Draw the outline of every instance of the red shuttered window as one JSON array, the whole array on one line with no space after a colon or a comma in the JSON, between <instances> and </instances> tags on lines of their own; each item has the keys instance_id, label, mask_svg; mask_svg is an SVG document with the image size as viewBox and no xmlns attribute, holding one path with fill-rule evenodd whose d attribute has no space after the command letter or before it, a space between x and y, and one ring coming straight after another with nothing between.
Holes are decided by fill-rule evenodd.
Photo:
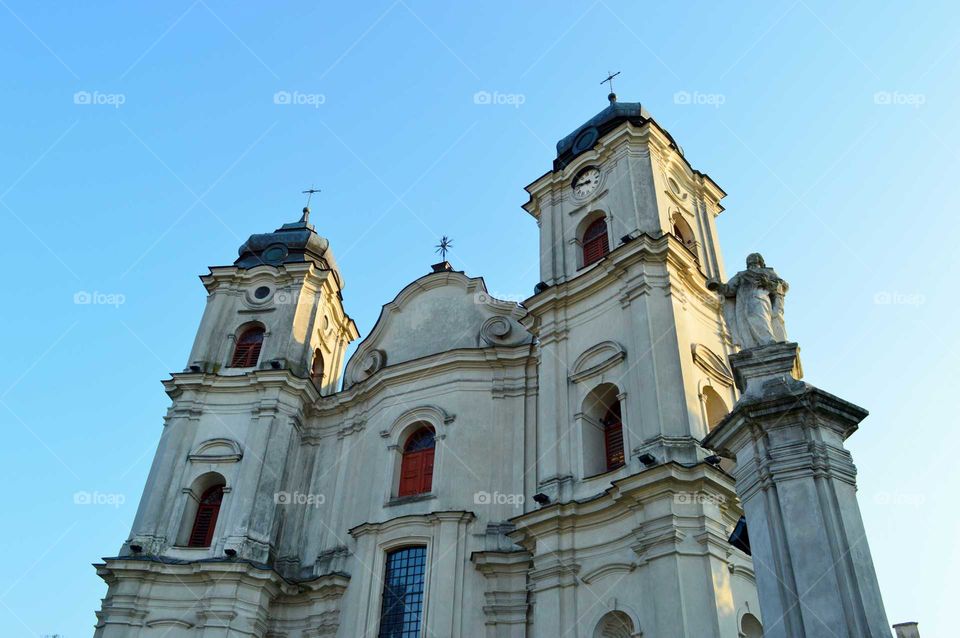
<instances>
[{"instance_id":1,"label":"red shuttered window","mask_svg":"<svg viewBox=\"0 0 960 638\"><path fill-rule=\"evenodd\" d=\"M604 439L607 471L617 469L625 464L625 458L622 427L622 420L620 414L619 402L613 405L608 411L606 416L603 421L604 429Z\"/></svg>"},{"instance_id":2,"label":"red shuttered window","mask_svg":"<svg viewBox=\"0 0 960 638\"><path fill-rule=\"evenodd\" d=\"M431 428L425 427L415 432L408 438L404 448L401 464L400 481L397 495L401 497L427 493L431 492L435 446L435 435Z\"/></svg>"},{"instance_id":3,"label":"red shuttered window","mask_svg":"<svg viewBox=\"0 0 960 638\"><path fill-rule=\"evenodd\" d=\"M241 335L237 342L230 366L240 368L256 366L260 353L264 336L264 329L258 326L254 326L244 331Z\"/></svg>"},{"instance_id":4,"label":"red shuttered window","mask_svg":"<svg viewBox=\"0 0 960 638\"><path fill-rule=\"evenodd\" d=\"M583 265L588 266L600 260L609 253L609 245L607 233L607 226L605 220L601 218L596 220L589 225L585 231L582 242L583 258Z\"/></svg>"},{"instance_id":5,"label":"red shuttered window","mask_svg":"<svg viewBox=\"0 0 960 638\"><path fill-rule=\"evenodd\" d=\"M223 496L223 485L218 485L207 489L201 497L188 543L189 547L209 547L212 540Z\"/></svg>"}]
</instances>

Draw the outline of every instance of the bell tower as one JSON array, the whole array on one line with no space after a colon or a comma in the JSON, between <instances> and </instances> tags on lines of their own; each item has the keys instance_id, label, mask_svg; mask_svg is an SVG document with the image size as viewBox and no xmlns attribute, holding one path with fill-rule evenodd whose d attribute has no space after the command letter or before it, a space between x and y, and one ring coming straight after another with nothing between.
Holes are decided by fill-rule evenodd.
<instances>
[{"instance_id":1,"label":"bell tower","mask_svg":"<svg viewBox=\"0 0 960 638\"><path fill-rule=\"evenodd\" d=\"M239 248L239 256L232 266L214 267L201 279L209 294L206 308L190 356L189 369L206 371L224 375L244 374L252 367L259 369L290 369L296 376L310 378L322 395L333 393L339 385L345 349L358 335L355 325L342 308L342 278L327 240L316 233L309 219L310 209L305 207L300 221L283 225L273 232L253 235ZM258 360L250 367L232 359L246 330L260 327L263 331Z\"/></svg>"},{"instance_id":2,"label":"bell tower","mask_svg":"<svg viewBox=\"0 0 960 638\"><path fill-rule=\"evenodd\" d=\"M652 237L673 234L694 258L697 266L708 277L722 278L723 265L716 239L715 218L723 209L719 201L726 195L710 177L692 168L680 147L668 132L655 123L648 111L639 103L622 103L611 93L609 106L557 143L557 154L551 170L527 188L531 198L524 208L537 220L540 230L541 280L549 286L577 277L585 267L582 251L584 229L598 216L606 221L610 251L643 234Z\"/></svg>"},{"instance_id":3,"label":"bell tower","mask_svg":"<svg viewBox=\"0 0 960 638\"><path fill-rule=\"evenodd\" d=\"M510 537L532 554L528 585L537 635L562 635L579 622L582 609L599 608L581 635L643 635L723 638L742 635L742 618L753 618L758 606L751 557L727 541L741 515L732 479L699 441L727 414L737 395L726 360L733 347L723 322L719 297L707 288L707 281L724 276L714 221L725 193L706 175L692 168L679 146L640 103L619 103L611 92L609 106L558 142L551 170L527 187L531 199L523 206L540 227L541 281L524 305L530 313L522 320L538 340L536 430L528 438L535 443L537 501L541 506L511 520L517 527Z\"/></svg>"},{"instance_id":4,"label":"bell tower","mask_svg":"<svg viewBox=\"0 0 960 638\"><path fill-rule=\"evenodd\" d=\"M232 265L214 267L200 278L208 293L207 302L185 370L164 383L172 402L129 539L124 545L120 556L143 554L185 560L232 556L265 563L278 558L278 540L284 524L282 511L273 502L291 463L307 462L298 458L297 434L315 400L338 390L345 349L358 336L357 327L342 307L342 279L327 239L317 234L305 207L300 221L285 224L273 232L254 234L239 248L239 256Z\"/></svg>"},{"instance_id":5,"label":"bell tower","mask_svg":"<svg viewBox=\"0 0 960 638\"><path fill-rule=\"evenodd\" d=\"M559 141L551 170L526 188L531 197L523 208L536 219L540 229L541 284L526 305L531 311L529 322L541 343L539 389L541 398L538 416L539 437L550 448L542 460L542 481L561 495L573 496L582 480L609 468L593 458L609 443L609 434L598 440L595 433L610 416L608 403L618 403L627 466L635 470L673 460L692 464L705 457L698 442L735 401L734 383L725 360L733 348L724 326L717 296L706 288L707 279L724 277L715 223L725 193L709 176L694 169L672 137L640 103L620 103L612 92L606 108ZM597 410L597 396L605 406Z\"/></svg>"}]
</instances>

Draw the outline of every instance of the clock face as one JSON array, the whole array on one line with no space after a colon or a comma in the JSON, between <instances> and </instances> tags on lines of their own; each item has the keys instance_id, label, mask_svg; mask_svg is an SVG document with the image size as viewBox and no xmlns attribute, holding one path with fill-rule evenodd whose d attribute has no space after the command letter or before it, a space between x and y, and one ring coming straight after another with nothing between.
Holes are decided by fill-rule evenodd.
<instances>
[{"instance_id":1,"label":"clock face","mask_svg":"<svg viewBox=\"0 0 960 638\"><path fill-rule=\"evenodd\" d=\"M600 180L600 172L598 168L594 167L589 167L584 169L577 175L572 184L573 192L576 197L581 198L587 197L595 192L599 186Z\"/></svg>"}]
</instances>

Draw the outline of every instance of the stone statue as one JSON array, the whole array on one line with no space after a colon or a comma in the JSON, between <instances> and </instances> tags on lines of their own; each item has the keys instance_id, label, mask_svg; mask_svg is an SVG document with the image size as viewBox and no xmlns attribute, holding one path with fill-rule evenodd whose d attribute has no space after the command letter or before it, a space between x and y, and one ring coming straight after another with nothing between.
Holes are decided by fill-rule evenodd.
<instances>
[{"instance_id":1,"label":"stone statue","mask_svg":"<svg viewBox=\"0 0 960 638\"><path fill-rule=\"evenodd\" d=\"M746 349L787 341L784 319L784 299L789 286L772 268L767 268L760 253L751 253L746 260L747 269L738 273L725 284L713 279L708 280L707 288L724 295L723 314L735 344Z\"/></svg>"}]
</instances>

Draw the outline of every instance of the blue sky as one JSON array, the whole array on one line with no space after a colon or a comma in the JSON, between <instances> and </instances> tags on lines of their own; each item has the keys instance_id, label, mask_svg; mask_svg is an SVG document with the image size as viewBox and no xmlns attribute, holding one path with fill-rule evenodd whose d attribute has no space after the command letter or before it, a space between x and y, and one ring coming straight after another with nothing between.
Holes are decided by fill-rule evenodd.
<instances>
[{"instance_id":1,"label":"blue sky","mask_svg":"<svg viewBox=\"0 0 960 638\"><path fill-rule=\"evenodd\" d=\"M622 71L615 88L622 101L641 101L682 146L694 167L709 174L729 193L719 226L729 272L756 249L792 284L786 313L791 336L802 345L806 380L872 411L849 443L859 470L860 501L890 621L918 620L924 635L951 635L958 552L957 463L953 456L956 338L948 320L957 310L957 206L952 177L957 170L958 10L949 3L780 1L759 3L503 2L230 3L215 1L48 3L0 0L0 49L4 90L0 171L0 232L5 240L7 363L0 371L0 465L6 494L0 544L8 549L0 584L0 625L5 636L89 635L105 587L89 564L118 550L131 525L168 404L159 379L184 367L206 296L197 278L210 265L230 264L244 238L298 218L304 188L317 184L313 222L331 242L346 281L343 300L363 335L370 330L383 304L437 260L432 248L443 233L455 238L451 261L501 297L526 298L538 280L536 223L522 210L523 187L549 169L555 143L607 104L600 81L608 70ZM475 103L479 90L500 96L490 104ZM93 304L74 303L77 293L98 293ZM74 503L77 493L97 493L89 506Z\"/></svg>"}]
</instances>

